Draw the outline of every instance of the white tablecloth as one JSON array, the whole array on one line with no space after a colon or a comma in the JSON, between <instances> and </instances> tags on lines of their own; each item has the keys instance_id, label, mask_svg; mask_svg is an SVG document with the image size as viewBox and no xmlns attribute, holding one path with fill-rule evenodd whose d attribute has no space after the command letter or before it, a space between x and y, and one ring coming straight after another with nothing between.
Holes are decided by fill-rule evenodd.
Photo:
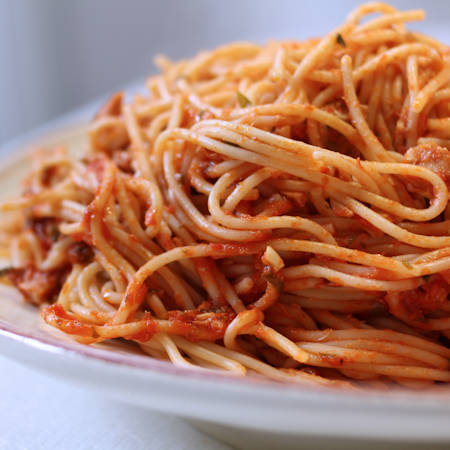
<instances>
[{"instance_id":1,"label":"white tablecloth","mask_svg":"<svg viewBox=\"0 0 450 450\"><path fill-rule=\"evenodd\" d=\"M191 450L205 449L212 450L223 450L231 448L197 431L180 419L114 402L34 371L4 358L0 356L0 449L16 450L47 450L51 449L78 450L150 450L170 449Z\"/></svg>"}]
</instances>

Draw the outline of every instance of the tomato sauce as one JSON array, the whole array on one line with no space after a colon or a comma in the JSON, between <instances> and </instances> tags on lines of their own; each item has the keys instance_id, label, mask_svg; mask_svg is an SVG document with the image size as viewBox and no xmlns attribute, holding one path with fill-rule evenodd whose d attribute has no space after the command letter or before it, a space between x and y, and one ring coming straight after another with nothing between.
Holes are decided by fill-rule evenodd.
<instances>
[{"instance_id":1,"label":"tomato sauce","mask_svg":"<svg viewBox=\"0 0 450 450\"><path fill-rule=\"evenodd\" d=\"M66 333L86 337L92 337L94 332L93 327L90 325L83 323L74 316L66 312L60 304L55 304L42 309L42 316L46 323L55 327Z\"/></svg>"}]
</instances>

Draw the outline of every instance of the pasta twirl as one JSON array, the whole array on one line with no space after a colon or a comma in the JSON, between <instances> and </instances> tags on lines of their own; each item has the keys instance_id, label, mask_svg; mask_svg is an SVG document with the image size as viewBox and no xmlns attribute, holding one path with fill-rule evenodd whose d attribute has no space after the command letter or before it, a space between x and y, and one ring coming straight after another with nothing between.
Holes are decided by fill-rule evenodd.
<instances>
[{"instance_id":1,"label":"pasta twirl","mask_svg":"<svg viewBox=\"0 0 450 450\"><path fill-rule=\"evenodd\" d=\"M160 56L155 60L162 72L147 79L148 94L125 101L122 93L115 93L90 123L88 151L74 162L62 149L36 154L21 197L1 204L1 208L16 218L3 224L2 240L8 245L12 267L3 272L28 300L41 306L42 317L49 324L87 344L120 337L138 343L146 354L186 367L199 366L240 376L255 373L277 380L327 385L394 382L411 387L449 381L450 304L448 300L450 273L450 211L447 198L450 179L450 55L448 46L405 28L405 22L424 19L422 10L400 12L384 3L371 3L358 7L342 25L319 40L271 42L262 46L243 42L233 43L176 63Z\"/></svg>"}]
</instances>

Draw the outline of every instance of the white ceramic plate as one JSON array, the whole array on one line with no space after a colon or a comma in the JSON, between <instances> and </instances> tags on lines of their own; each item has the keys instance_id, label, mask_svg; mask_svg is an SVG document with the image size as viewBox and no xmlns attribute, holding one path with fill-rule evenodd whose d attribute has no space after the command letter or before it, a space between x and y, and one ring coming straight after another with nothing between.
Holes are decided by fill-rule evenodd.
<instances>
[{"instance_id":1,"label":"white ceramic plate","mask_svg":"<svg viewBox=\"0 0 450 450\"><path fill-rule=\"evenodd\" d=\"M11 358L64 379L68 382L80 384L125 402L174 414L193 420L204 429L231 442L239 441L241 446L255 448L263 443L283 445L318 442L315 438L330 438L335 444L343 439L386 440L392 442L413 441L417 443L450 443L450 389L425 392L399 392L353 393L302 387L297 385L283 385L262 380L225 376L198 369L183 369L138 353L126 345L107 344L88 346L75 343L44 324L40 318L37 309L23 302L18 294L10 288L2 287L0 291L0 352ZM12 157L0 167L0 198L6 198L18 192L21 179L28 169L26 143L22 142ZM62 126L40 138L33 137L33 143L49 146L57 144L66 145L72 151L81 151L85 144L84 135L85 125Z\"/></svg>"}]
</instances>

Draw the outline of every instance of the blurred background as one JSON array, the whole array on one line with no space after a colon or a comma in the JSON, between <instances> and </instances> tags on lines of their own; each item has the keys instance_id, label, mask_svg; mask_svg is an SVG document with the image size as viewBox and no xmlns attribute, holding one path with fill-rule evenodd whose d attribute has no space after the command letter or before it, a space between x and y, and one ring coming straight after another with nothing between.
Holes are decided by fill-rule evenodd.
<instances>
[{"instance_id":1,"label":"blurred background","mask_svg":"<svg viewBox=\"0 0 450 450\"><path fill-rule=\"evenodd\" d=\"M190 56L205 48L210 48L229 41L248 39L263 42L269 38L303 38L322 35L343 21L349 11L363 1L344 0L73 0L0 0L0 143L89 102L103 97L124 86L137 86L138 81L155 70L152 61L155 54L162 53L173 59ZM401 9L426 8L427 23L411 24L412 28L424 31L445 41L449 37L450 11L450 0L398 0L389 2Z\"/></svg>"}]
</instances>

